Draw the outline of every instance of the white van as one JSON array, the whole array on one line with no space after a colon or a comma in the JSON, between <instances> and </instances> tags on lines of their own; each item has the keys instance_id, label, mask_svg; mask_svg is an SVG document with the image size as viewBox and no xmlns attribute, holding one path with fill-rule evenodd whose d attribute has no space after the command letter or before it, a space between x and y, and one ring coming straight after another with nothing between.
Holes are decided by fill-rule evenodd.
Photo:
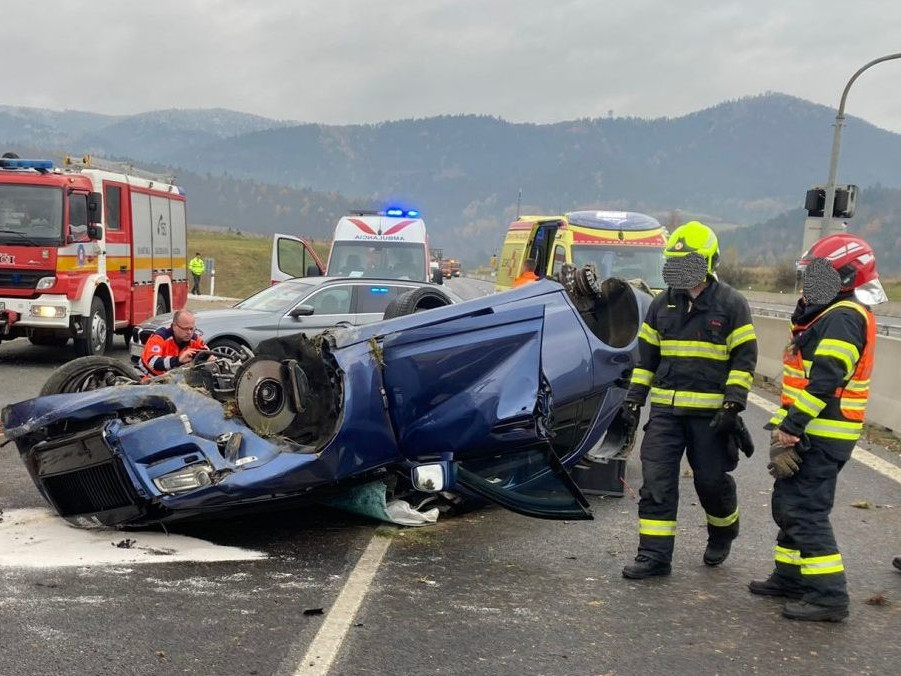
<instances>
[{"instance_id":1,"label":"white van","mask_svg":"<svg viewBox=\"0 0 901 676\"><path fill-rule=\"evenodd\" d=\"M416 210L388 209L383 212L355 212L341 218L336 226L327 265L326 275L337 277L360 277L390 279L406 279L418 281L430 281L432 277L429 265L429 255L425 224ZM272 282L280 281L294 276L287 267L278 263L281 257L276 253L293 247L302 250L305 243L299 238L278 234L275 238L272 261Z\"/></svg>"}]
</instances>

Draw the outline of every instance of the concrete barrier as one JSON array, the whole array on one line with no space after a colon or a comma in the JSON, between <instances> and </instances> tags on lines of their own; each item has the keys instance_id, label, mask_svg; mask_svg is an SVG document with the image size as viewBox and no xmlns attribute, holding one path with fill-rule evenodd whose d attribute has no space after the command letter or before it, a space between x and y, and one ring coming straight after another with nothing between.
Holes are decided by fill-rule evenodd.
<instances>
[{"instance_id":1,"label":"concrete barrier","mask_svg":"<svg viewBox=\"0 0 901 676\"><path fill-rule=\"evenodd\" d=\"M901 401L898 396L900 390L898 373L901 366L901 339L879 335L877 339L874 371L872 375L870 393L865 420L895 430L901 427ZM759 352L757 373L772 380L780 381L782 369L781 356L790 339L789 320L774 317L754 316L753 321L758 340Z\"/></svg>"}]
</instances>

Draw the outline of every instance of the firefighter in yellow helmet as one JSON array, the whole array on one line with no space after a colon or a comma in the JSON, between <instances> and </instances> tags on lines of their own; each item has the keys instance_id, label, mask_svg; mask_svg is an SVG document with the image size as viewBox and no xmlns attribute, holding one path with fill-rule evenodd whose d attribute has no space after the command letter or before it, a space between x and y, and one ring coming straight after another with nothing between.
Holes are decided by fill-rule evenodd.
<instances>
[{"instance_id":1,"label":"firefighter in yellow helmet","mask_svg":"<svg viewBox=\"0 0 901 676\"><path fill-rule=\"evenodd\" d=\"M685 452L693 472L695 490L706 513L708 539L702 561L711 567L721 564L729 556L732 540L738 535L739 517L735 482L729 474L738 464L738 447L733 439L744 429L739 414L745 407L757 360L757 341L747 301L739 293L715 277L719 244L711 228L695 220L677 228L667 242L663 275L667 288L653 299L639 334L639 354L621 415L631 435L638 428L640 409L650 396L651 409L640 452L643 478L639 507L639 546L635 562L623 568L623 577L637 579L670 574L677 523L678 494L681 458ZM752 448L741 448L748 455Z\"/></svg>"}]
</instances>

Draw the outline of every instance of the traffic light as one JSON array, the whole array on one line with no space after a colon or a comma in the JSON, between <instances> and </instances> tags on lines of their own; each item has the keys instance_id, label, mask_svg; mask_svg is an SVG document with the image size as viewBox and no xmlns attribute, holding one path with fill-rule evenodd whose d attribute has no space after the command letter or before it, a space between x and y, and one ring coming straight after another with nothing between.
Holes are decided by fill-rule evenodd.
<instances>
[{"instance_id":1,"label":"traffic light","mask_svg":"<svg viewBox=\"0 0 901 676\"><path fill-rule=\"evenodd\" d=\"M847 185L845 186L836 186L835 197L833 208L833 217L845 219L853 218L856 205L857 185ZM823 217L825 205L825 187L815 187L807 191L804 205L809 217Z\"/></svg>"}]
</instances>

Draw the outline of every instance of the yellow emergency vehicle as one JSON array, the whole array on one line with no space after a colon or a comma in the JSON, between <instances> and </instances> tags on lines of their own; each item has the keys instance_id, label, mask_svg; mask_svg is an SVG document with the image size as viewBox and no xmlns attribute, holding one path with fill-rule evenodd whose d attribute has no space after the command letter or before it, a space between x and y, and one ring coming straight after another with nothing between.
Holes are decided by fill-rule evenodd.
<instances>
[{"instance_id":1,"label":"yellow emergency vehicle","mask_svg":"<svg viewBox=\"0 0 901 676\"><path fill-rule=\"evenodd\" d=\"M600 278L615 277L626 279L642 278L651 289L658 290L665 287L662 277L663 254L668 232L654 217L634 212L596 211L574 211L558 216L524 216L509 225L496 271L496 290L503 291L512 288L513 282L521 272L523 259L532 258L537 262L536 272L541 277L555 275L565 263L580 267L593 262Z\"/></svg>"}]
</instances>

